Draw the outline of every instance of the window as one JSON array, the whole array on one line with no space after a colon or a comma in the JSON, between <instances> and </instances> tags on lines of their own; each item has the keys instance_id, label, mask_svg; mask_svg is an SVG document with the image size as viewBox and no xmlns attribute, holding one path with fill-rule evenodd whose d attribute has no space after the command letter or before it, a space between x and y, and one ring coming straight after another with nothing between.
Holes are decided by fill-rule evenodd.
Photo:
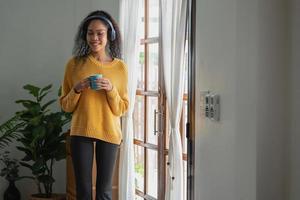
<instances>
[{"instance_id":1,"label":"window","mask_svg":"<svg viewBox=\"0 0 300 200\"><path fill-rule=\"evenodd\" d=\"M139 58L139 67L137 71L138 75L138 85L136 93L136 98L134 112L134 142L135 174L136 200L144 199L149 200L164 199L165 190L168 150L168 138L166 102L164 91L162 91L162 69L159 62L159 0L142 0L141 6L142 14L138 29L140 37ZM187 120L187 85L186 83L181 122L181 134L183 149L185 186L183 191L186 191L186 164L187 156L185 130L185 124Z\"/></svg>"}]
</instances>

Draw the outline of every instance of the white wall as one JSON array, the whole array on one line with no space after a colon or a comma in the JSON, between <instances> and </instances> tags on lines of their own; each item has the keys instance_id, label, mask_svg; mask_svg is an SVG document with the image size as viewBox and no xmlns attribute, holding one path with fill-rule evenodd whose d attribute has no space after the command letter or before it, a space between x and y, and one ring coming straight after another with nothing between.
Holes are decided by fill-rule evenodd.
<instances>
[{"instance_id":1,"label":"white wall","mask_svg":"<svg viewBox=\"0 0 300 200\"><path fill-rule=\"evenodd\" d=\"M213 0L198 0L197 5L197 23L196 82L197 86L196 97L196 102L200 102L200 92L208 90L219 93L221 97L221 121L216 123L203 118L200 114L200 105L196 106L196 147L195 200L211 200L215 199L232 200L285 200L286 190L284 185L287 173L285 168L287 155L288 115L285 104L288 99L288 72L289 68L287 57L288 49L287 36L287 2L283 0L225 0L221 1Z\"/></svg>"},{"instance_id":2,"label":"white wall","mask_svg":"<svg viewBox=\"0 0 300 200\"><path fill-rule=\"evenodd\" d=\"M256 179L255 168L255 146L256 142L255 127L255 123L252 119L256 116L255 102L254 102L256 84L255 80L256 68L251 66L256 66L254 58L258 57L256 56L254 39L248 36L255 34L255 12L252 16L246 6L254 7L252 2L243 1L245 6L241 3L237 4L236 0L226 0L222 1L212 0L201 0L197 2L197 38L196 83L197 87L196 96L196 102L199 102L199 92L207 90L219 93L221 98L221 121L216 123L200 117L199 105L196 111L196 156L195 189L196 187L195 199L203 200L220 199L226 200L245 199L255 199L255 183Z\"/></svg>"},{"instance_id":3,"label":"white wall","mask_svg":"<svg viewBox=\"0 0 300 200\"><path fill-rule=\"evenodd\" d=\"M257 77L258 81L257 94L257 110L259 111L256 118L257 130L257 187L257 199L260 200L270 199L275 200L281 200L286 199L286 180L285 180L287 168L286 169L287 155L286 146L288 138L288 128L289 114L285 104L289 100L288 91L288 74L289 70L288 61L288 56L289 52L288 45L288 28L287 23L288 18L287 1L283 0L265 0L258 3L259 18L258 25L258 48L257 50L259 55L258 60L258 70Z\"/></svg>"},{"instance_id":4,"label":"white wall","mask_svg":"<svg viewBox=\"0 0 300 200\"><path fill-rule=\"evenodd\" d=\"M290 0L290 12L291 28L290 37L291 57L290 81L290 102L291 106L290 109L291 119L290 123L291 133L289 144L290 161L289 176L289 200L296 200L300 199L300 155L299 157L300 149L300 125L299 121L300 105L300 69L300 0Z\"/></svg>"},{"instance_id":5,"label":"white wall","mask_svg":"<svg viewBox=\"0 0 300 200\"><path fill-rule=\"evenodd\" d=\"M108 1L102 0L91 0L87 1L75 0L53 0L49 1L31 0L24 1L20 0L13 0L9 1L0 1L0 62L0 83L1 87L0 92L1 99L0 104L0 123L2 123L14 114L19 109L14 102L15 100L27 97L26 93L23 91L22 86L29 83L44 86L51 83L54 85L52 97L56 97L58 88L62 80L65 64L71 55L75 33L81 19L93 10L105 10L111 13L118 21L119 1L117 0ZM60 161L55 167L55 174L56 182L54 188L55 192L65 192L65 161ZM23 199L27 199L28 194L36 191L34 183L29 180L22 180L16 184L21 191ZM1 177L0 182L0 195L1 197L8 184ZM18 152L12 147L9 147L16 157L22 157L22 153ZM21 174L28 173L26 170L21 170ZM58 109L58 105L54 105L55 109Z\"/></svg>"}]
</instances>

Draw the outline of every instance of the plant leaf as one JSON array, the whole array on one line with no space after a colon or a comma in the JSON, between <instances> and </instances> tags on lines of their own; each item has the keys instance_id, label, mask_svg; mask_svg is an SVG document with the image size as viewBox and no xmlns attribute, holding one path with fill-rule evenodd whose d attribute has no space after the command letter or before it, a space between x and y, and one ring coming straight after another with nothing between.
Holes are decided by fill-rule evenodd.
<instances>
[{"instance_id":1,"label":"plant leaf","mask_svg":"<svg viewBox=\"0 0 300 200\"><path fill-rule=\"evenodd\" d=\"M32 134L33 134L33 138L31 143L30 146L34 147L39 140L44 138L45 134L46 134L46 130L44 126L40 125L42 126L39 126L33 129Z\"/></svg>"},{"instance_id":2,"label":"plant leaf","mask_svg":"<svg viewBox=\"0 0 300 200\"><path fill-rule=\"evenodd\" d=\"M36 104L36 102L31 100L18 100L14 102L18 104L20 103L24 104L23 103L31 104L29 103Z\"/></svg>"},{"instance_id":3,"label":"plant leaf","mask_svg":"<svg viewBox=\"0 0 300 200\"><path fill-rule=\"evenodd\" d=\"M38 97L40 89L41 88L28 84L23 87L24 89L30 91L28 92L34 96L34 97Z\"/></svg>"},{"instance_id":4,"label":"plant leaf","mask_svg":"<svg viewBox=\"0 0 300 200\"><path fill-rule=\"evenodd\" d=\"M32 166L32 170L33 174L37 175L44 172L46 169L45 164L46 166L46 164L43 158L39 158Z\"/></svg>"},{"instance_id":5,"label":"plant leaf","mask_svg":"<svg viewBox=\"0 0 300 200\"><path fill-rule=\"evenodd\" d=\"M13 139L17 139L19 136L18 131L24 124L19 122L19 116L17 115L8 120L2 124L0 126L0 149L1 149L8 145Z\"/></svg>"},{"instance_id":6,"label":"plant leaf","mask_svg":"<svg viewBox=\"0 0 300 200\"><path fill-rule=\"evenodd\" d=\"M39 94L38 100L39 102L43 100L42 99L50 92L49 88L50 90L52 86L52 84L50 84L41 89L40 93Z\"/></svg>"},{"instance_id":7,"label":"plant leaf","mask_svg":"<svg viewBox=\"0 0 300 200\"><path fill-rule=\"evenodd\" d=\"M21 165L25 167L30 169L31 170L32 170L32 166L28 164L25 162L20 162L20 166Z\"/></svg>"},{"instance_id":8,"label":"plant leaf","mask_svg":"<svg viewBox=\"0 0 300 200\"><path fill-rule=\"evenodd\" d=\"M36 126L40 124L41 123L42 115L38 115L40 116L33 117L29 122L31 125Z\"/></svg>"},{"instance_id":9,"label":"plant leaf","mask_svg":"<svg viewBox=\"0 0 300 200\"><path fill-rule=\"evenodd\" d=\"M50 84L41 89L40 94L42 95L44 91L48 91L50 88L51 90L52 84Z\"/></svg>"},{"instance_id":10,"label":"plant leaf","mask_svg":"<svg viewBox=\"0 0 300 200\"><path fill-rule=\"evenodd\" d=\"M41 110L45 110L48 106L57 101L55 100L57 99L54 99L47 102L47 103L42 106Z\"/></svg>"}]
</instances>

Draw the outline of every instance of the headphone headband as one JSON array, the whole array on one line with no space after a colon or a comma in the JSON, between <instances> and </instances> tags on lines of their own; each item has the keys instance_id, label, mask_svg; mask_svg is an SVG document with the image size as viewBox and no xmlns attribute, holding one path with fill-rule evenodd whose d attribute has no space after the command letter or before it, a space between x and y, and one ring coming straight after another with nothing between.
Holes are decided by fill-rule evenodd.
<instances>
[{"instance_id":1,"label":"headphone headband","mask_svg":"<svg viewBox=\"0 0 300 200\"><path fill-rule=\"evenodd\" d=\"M116 33L112 23L109 19L103 16L99 15L94 15L87 17L84 21L85 24L87 21L95 19L99 19L106 22L109 26L111 30L110 39L112 41L114 41L116 38Z\"/></svg>"}]
</instances>

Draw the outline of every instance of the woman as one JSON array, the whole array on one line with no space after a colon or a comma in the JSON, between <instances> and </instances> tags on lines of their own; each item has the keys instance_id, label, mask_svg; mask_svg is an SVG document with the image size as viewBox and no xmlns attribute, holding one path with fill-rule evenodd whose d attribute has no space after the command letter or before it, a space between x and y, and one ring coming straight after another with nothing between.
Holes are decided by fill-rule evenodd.
<instances>
[{"instance_id":1,"label":"woman","mask_svg":"<svg viewBox=\"0 0 300 200\"><path fill-rule=\"evenodd\" d=\"M77 200L91 200L92 196L92 166L94 150L93 143L97 145L95 149L97 166L96 197L97 200L107 200L112 199L112 177L117 150L122 138L119 117L127 111L129 103L128 101L127 86L128 77L126 65L120 58L120 45L121 41L119 28L114 20L107 12L101 11L94 11L84 18L79 27L75 40L73 56L67 64L62 89L62 95L60 98L60 103L63 110L67 112L72 112L71 133L71 149L76 185ZM94 81L89 77L96 74L101 76Z\"/></svg>"}]
</instances>

